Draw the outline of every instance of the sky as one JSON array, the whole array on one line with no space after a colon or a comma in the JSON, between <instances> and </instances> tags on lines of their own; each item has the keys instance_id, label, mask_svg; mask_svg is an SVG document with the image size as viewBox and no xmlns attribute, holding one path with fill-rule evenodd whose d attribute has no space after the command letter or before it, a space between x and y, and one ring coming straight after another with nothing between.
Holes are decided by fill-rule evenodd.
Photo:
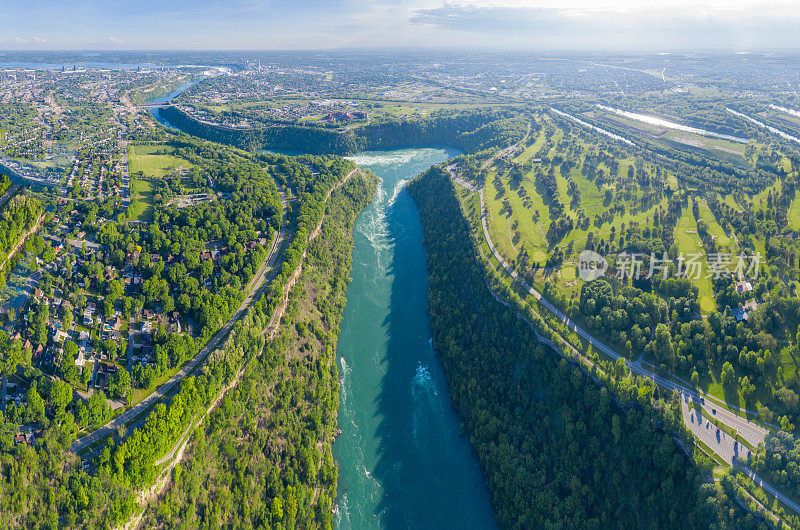
<instances>
[{"instance_id":1,"label":"sky","mask_svg":"<svg viewBox=\"0 0 800 530\"><path fill-rule=\"evenodd\" d=\"M319 49L415 47L427 48L530 50L666 51L694 49L745 50L800 47L796 34L800 15L800 0L565 0L553 1L535 0L51 0L0 0L0 49L138 50L145 49L241 50Z\"/></svg>"}]
</instances>

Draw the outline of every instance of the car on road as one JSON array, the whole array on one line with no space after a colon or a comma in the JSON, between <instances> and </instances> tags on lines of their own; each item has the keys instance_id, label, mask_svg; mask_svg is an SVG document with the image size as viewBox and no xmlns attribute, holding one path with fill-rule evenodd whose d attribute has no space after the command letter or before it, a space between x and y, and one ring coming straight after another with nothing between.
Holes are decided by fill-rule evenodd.
<instances>
[{"instance_id":1,"label":"car on road","mask_svg":"<svg viewBox=\"0 0 800 530\"><path fill-rule=\"evenodd\" d=\"M712 408L712 414L716 415L714 414L716 414L716 409Z\"/></svg>"}]
</instances>

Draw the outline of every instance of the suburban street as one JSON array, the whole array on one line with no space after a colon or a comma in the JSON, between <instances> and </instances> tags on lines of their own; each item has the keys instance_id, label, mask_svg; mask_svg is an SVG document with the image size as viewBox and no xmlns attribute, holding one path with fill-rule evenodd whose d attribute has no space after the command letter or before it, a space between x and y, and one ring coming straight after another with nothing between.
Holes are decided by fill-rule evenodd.
<instances>
[{"instance_id":1,"label":"suburban street","mask_svg":"<svg viewBox=\"0 0 800 530\"><path fill-rule=\"evenodd\" d=\"M77 453L112 433L116 429L144 412L172 390L180 381L194 370L221 343L235 323L244 315L253 301L260 292L269 271L273 269L281 249L285 234L287 221L284 219L267 258L255 275L250 284L249 293L240 306L228 321L202 349L170 379L146 398L137 404L99 428L74 442L71 446L71 450ZM281 198L285 212L287 204L285 194L281 190Z\"/></svg>"}]
</instances>

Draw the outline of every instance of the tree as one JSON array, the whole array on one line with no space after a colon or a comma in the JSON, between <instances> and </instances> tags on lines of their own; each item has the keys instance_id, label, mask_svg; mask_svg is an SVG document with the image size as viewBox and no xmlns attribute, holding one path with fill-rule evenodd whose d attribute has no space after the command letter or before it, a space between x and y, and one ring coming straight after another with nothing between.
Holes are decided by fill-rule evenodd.
<instances>
[{"instance_id":1,"label":"tree","mask_svg":"<svg viewBox=\"0 0 800 530\"><path fill-rule=\"evenodd\" d=\"M77 386L79 376L77 367L75 364L75 360L79 352L78 346L72 341L67 340L64 344L61 363L60 363L59 367L62 379L74 386Z\"/></svg>"},{"instance_id":2,"label":"tree","mask_svg":"<svg viewBox=\"0 0 800 530\"><path fill-rule=\"evenodd\" d=\"M722 367L721 376L721 381L723 386L730 389L733 389L737 382L736 378L735 371L731 363L726 361Z\"/></svg>"},{"instance_id":3,"label":"tree","mask_svg":"<svg viewBox=\"0 0 800 530\"><path fill-rule=\"evenodd\" d=\"M779 401L787 410L796 411L800 402L797 394L791 389L784 387L782 387L776 391L776 396Z\"/></svg>"},{"instance_id":4,"label":"tree","mask_svg":"<svg viewBox=\"0 0 800 530\"><path fill-rule=\"evenodd\" d=\"M12 374L16 372L18 365L24 363L24 356L19 341L12 341L5 331L0 330L0 374Z\"/></svg>"},{"instance_id":5,"label":"tree","mask_svg":"<svg viewBox=\"0 0 800 530\"><path fill-rule=\"evenodd\" d=\"M695 369L692 373L691 378L691 382L694 387L699 387L699 375L698 373Z\"/></svg>"},{"instance_id":6,"label":"tree","mask_svg":"<svg viewBox=\"0 0 800 530\"><path fill-rule=\"evenodd\" d=\"M116 342L110 338L104 340L102 344L103 348L110 360L115 360L117 356L117 351L118 347Z\"/></svg>"},{"instance_id":7,"label":"tree","mask_svg":"<svg viewBox=\"0 0 800 530\"><path fill-rule=\"evenodd\" d=\"M49 401L53 408L55 418L60 419L71 402L73 389L71 385L60 380L55 380L51 383Z\"/></svg>"},{"instance_id":8,"label":"tree","mask_svg":"<svg viewBox=\"0 0 800 530\"><path fill-rule=\"evenodd\" d=\"M102 391L97 391L90 396L87 403L90 424L100 424L106 421L110 416L110 409L107 403L106 397Z\"/></svg>"},{"instance_id":9,"label":"tree","mask_svg":"<svg viewBox=\"0 0 800 530\"><path fill-rule=\"evenodd\" d=\"M622 434L620 422L620 418L616 413L612 417L612 433L615 443L618 444L620 443Z\"/></svg>"},{"instance_id":10,"label":"tree","mask_svg":"<svg viewBox=\"0 0 800 530\"><path fill-rule=\"evenodd\" d=\"M68 331L72 325L73 319L73 312L69 309L65 309L62 319L62 326L63 330Z\"/></svg>"},{"instance_id":11,"label":"tree","mask_svg":"<svg viewBox=\"0 0 800 530\"><path fill-rule=\"evenodd\" d=\"M26 421L34 421L41 425L46 420L45 409L45 405L44 401L38 392L35 380L31 385L26 393Z\"/></svg>"},{"instance_id":12,"label":"tree","mask_svg":"<svg viewBox=\"0 0 800 530\"><path fill-rule=\"evenodd\" d=\"M130 374L123 368L119 368L114 375L113 375L109 384L109 391L112 396L116 398L123 398L127 395L131 382Z\"/></svg>"}]
</instances>

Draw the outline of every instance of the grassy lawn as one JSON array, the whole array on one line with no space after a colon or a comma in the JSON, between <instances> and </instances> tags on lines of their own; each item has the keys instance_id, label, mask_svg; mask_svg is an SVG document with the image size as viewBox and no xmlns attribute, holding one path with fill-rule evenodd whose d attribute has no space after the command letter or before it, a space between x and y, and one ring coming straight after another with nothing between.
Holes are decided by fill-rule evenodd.
<instances>
[{"instance_id":1,"label":"grassy lawn","mask_svg":"<svg viewBox=\"0 0 800 530\"><path fill-rule=\"evenodd\" d=\"M154 180L159 179L179 168L191 168L195 165L180 157L174 155L174 149L170 146L155 144L157 145L132 145L128 146L129 166L129 173L132 177L141 171L145 178L135 178L132 182L131 193L133 214L131 218L143 220L152 218L153 208L153 196L155 188Z\"/></svg>"},{"instance_id":2,"label":"grassy lawn","mask_svg":"<svg viewBox=\"0 0 800 530\"><path fill-rule=\"evenodd\" d=\"M796 230L800 230L800 194L796 193L789 210L787 215L788 219L788 225L791 229Z\"/></svg>"},{"instance_id":3,"label":"grassy lawn","mask_svg":"<svg viewBox=\"0 0 800 530\"><path fill-rule=\"evenodd\" d=\"M168 370L159 377L155 379L149 388L145 389L141 389L131 388L131 396L130 396L132 405L136 405L159 388L180 370L179 366Z\"/></svg>"},{"instance_id":4,"label":"grassy lawn","mask_svg":"<svg viewBox=\"0 0 800 530\"><path fill-rule=\"evenodd\" d=\"M693 282L699 289L699 304L702 313L707 314L716 309L712 283L711 279L705 277L708 270L708 266L705 257L705 251L697 231L696 222L692 213L692 208L688 206L683 210L682 217L678 220L675 231L675 239L679 252L683 254L688 261L691 255L700 253L703 255L700 261L702 265L699 277L691 278Z\"/></svg>"},{"instance_id":5,"label":"grassy lawn","mask_svg":"<svg viewBox=\"0 0 800 530\"><path fill-rule=\"evenodd\" d=\"M708 226L708 230L710 234L716 237L716 242L717 246L720 251L730 251L732 254L735 250L735 244L732 238L728 237L717 221L713 213L709 208L704 200L699 200L698 204L701 218L707 222Z\"/></svg>"},{"instance_id":6,"label":"grassy lawn","mask_svg":"<svg viewBox=\"0 0 800 530\"><path fill-rule=\"evenodd\" d=\"M752 202L755 209L762 208L766 208L767 198L771 191L774 196L780 196L782 188L782 182L778 179L773 186L766 188L759 193L751 197Z\"/></svg>"},{"instance_id":7,"label":"grassy lawn","mask_svg":"<svg viewBox=\"0 0 800 530\"><path fill-rule=\"evenodd\" d=\"M492 239L500 252L508 259L514 258L524 246L527 250L533 261L545 261L548 246L543 234L549 226L549 213L548 209L537 192L530 173L525 177L520 185L527 193L531 200L531 209L525 207L522 198L516 190L512 189L506 176L501 176L502 189L498 189L494 182L494 178L487 179L484 195L487 208L490 212L489 229ZM516 219L521 240L512 244L509 234L514 237L514 232L510 227ZM534 211L539 211L540 215L539 222L542 226L541 231L533 219ZM503 199L507 199L511 206L511 213L503 208Z\"/></svg>"},{"instance_id":8,"label":"grassy lawn","mask_svg":"<svg viewBox=\"0 0 800 530\"><path fill-rule=\"evenodd\" d=\"M545 141L545 133L543 128L539 133L535 141L532 145L528 147L519 155L513 161L520 164L525 162L536 154L541 148Z\"/></svg>"}]
</instances>

